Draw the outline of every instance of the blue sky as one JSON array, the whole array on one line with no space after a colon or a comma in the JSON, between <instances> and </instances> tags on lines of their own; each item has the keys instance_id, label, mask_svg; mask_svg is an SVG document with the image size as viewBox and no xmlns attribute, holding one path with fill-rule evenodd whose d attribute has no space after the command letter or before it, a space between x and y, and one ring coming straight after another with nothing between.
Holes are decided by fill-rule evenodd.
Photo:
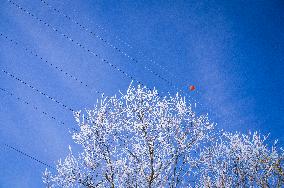
<instances>
[{"instance_id":1,"label":"blue sky","mask_svg":"<svg viewBox=\"0 0 284 188\"><path fill-rule=\"evenodd\" d=\"M1 146L0 165L0 187L43 187L40 174L46 167L31 159L3 146L3 144L8 144L51 165L58 159L64 157L68 151L68 145L73 143L68 129L76 126L71 111L63 107L62 104L76 110L93 107L99 95L96 91L103 92L109 96L126 90L131 81L130 75L151 88L155 87L163 93L174 93L178 91L193 98L193 103L197 102L197 113L208 112L211 119L218 124L219 129L244 132L257 130L265 134L270 133L270 139L279 138L281 146L284 142L283 130L284 112L283 88L284 52L283 1L204 1L119 1L68 0L60 1L50 0L46 1L62 13L60 14L38 0L14 0L34 17L7 1L1 1L0 10L0 69L0 87L6 91L0 91L0 116L1 120L0 137ZM2 71L4 70L32 86L30 87L20 82ZM187 90L188 85L195 85L197 89L194 93ZM170 85L152 73L153 72L173 83ZM100 59L103 58L115 66L111 66ZM58 100L59 104L45 96ZM64 15L71 16L71 20L67 19ZM98 53L100 58L93 55ZM130 59L134 58L137 62Z\"/></svg>"}]
</instances>

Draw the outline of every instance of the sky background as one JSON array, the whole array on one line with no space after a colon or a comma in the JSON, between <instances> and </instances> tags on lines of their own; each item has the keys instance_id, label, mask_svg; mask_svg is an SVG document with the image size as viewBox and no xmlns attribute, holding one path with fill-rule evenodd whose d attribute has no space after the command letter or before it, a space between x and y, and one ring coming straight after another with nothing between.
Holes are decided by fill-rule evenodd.
<instances>
[{"instance_id":1,"label":"sky background","mask_svg":"<svg viewBox=\"0 0 284 188\"><path fill-rule=\"evenodd\" d=\"M12 1L26 10L18 8L10 2L3 0L0 5L0 87L6 91L0 90L0 116L1 120L0 137L0 188L19 187L23 188L44 187L40 176L45 166L3 145L8 144L53 166L59 158L64 158L68 152L68 145L74 145L69 130L76 127L72 112L64 107L63 104L75 110L92 108L99 96L98 91L110 96L116 94L120 91L125 92L131 81L128 75L151 88L156 87L162 94L179 92L191 98L192 104L196 103L196 110L199 114L208 112L211 120L217 123L217 128L232 131L246 132L255 130L266 134L270 133L270 139L279 139L281 147L284 142L284 102L283 98L284 90L284 22L284 2L280 0L218 1L136 1L48 0L48 6L39 0L18 0ZM31 86L22 83L2 71L7 71ZM196 91L191 92L186 88L190 85L196 85ZM58 101L60 105L40 93L41 92ZM102 58L117 67L104 63ZM158 77L166 79L170 84ZM50 5L61 12L55 11ZM94 55L99 53L99 58ZM71 20L64 16L70 16Z\"/></svg>"}]
</instances>

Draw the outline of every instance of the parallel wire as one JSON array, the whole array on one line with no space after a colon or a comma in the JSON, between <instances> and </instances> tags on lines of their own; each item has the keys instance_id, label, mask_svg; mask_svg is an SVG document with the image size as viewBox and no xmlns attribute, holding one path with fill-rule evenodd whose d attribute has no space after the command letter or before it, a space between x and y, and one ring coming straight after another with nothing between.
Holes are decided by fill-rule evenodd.
<instances>
[{"instance_id":1,"label":"parallel wire","mask_svg":"<svg viewBox=\"0 0 284 188\"><path fill-rule=\"evenodd\" d=\"M11 96L17 99L17 100L22 102L27 105L32 105L33 109L39 111L43 114L51 119L55 120L56 121L60 124L64 125L66 124L62 121L57 120L54 116L51 115L44 111L40 111L38 107L33 105L29 102L28 102L21 98L16 96L16 95L10 92L3 88L0 88L1 91L4 92L10 96Z\"/></svg>"},{"instance_id":2,"label":"parallel wire","mask_svg":"<svg viewBox=\"0 0 284 188\"><path fill-rule=\"evenodd\" d=\"M105 39L101 36L97 34L93 31L91 30L87 27L77 21L53 6L43 0L40 0L43 4L61 15L69 20L79 27L87 32L92 35L99 39L108 45L127 57L131 60L137 63L139 62L138 60L132 57L119 48L115 46L110 42ZM142 55L142 56L150 61L154 64L158 66L173 77L173 78L178 79L176 76L159 64L159 63L152 59L147 57L142 51L138 50L138 53ZM134 47L116 35L114 35L115 38L125 45L132 49L134 49ZM108 32L105 28L100 25L95 23L96 27L100 29L106 33L108 33ZM144 68L147 69L152 73L162 79L165 79L158 74L153 71L149 68L145 66ZM173 84L169 82L171 81L166 80L165 81L172 86ZM195 93L202 94L200 91L195 91L197 92ZM209 101L211 101L211 98L209 98Z\"/></svg>"},{"instance_id":3,"label":"parallel wire","mask_svg":"<svg viewBox=\"0 0 284 188\"><path fill-rule=\"evenodd\" d=\"M20 154L25 156L51 169L55 170L57 169L53 167L45 162L30 155L12 146L7 144L2 144L6 147L19 153ZM13 97L27 105L32 105L33 109L39 111L40 111L39 108L33 105L29 102L26 101L12 93L3 88L0 88L1 91L4 92L9 95ZM58 121L54 116L50 115L46 112L45 111L41 111L41 113L50 118L56 121L60 124L64 125L66 124L62 121ZM74 128L70 128L74 131L78 132L78 130Z\"/></svg>"},{"instance_id":4,"label":"parallel wire","mask_svg":"<svg viewBox=\"0 0 284 188\"><path fill-rule=\"evenodd\" d=\"M40 56L36 53L26 47L23 47L24 50L28 53L29 53L34 56L40 58L41 61L48 64L50 66L60 72L66 76L71 78L78 82L82 85L90 89L91 89L90 86L82 81L77 77L76 77L69 73L65 71L57 65L56 65L52 63L50 63L42 57ZM0 32L0 36L2 36L12 43L13 43L18 46L19 44L20 43L16 41L12 39L11 39L3 34L1 33ZM96 92L98 94L102 94L102 92L97 90L92 89L92 91Z\"/></svg>"},{"instance_id":5,"label":"parallel wire","mask_svg":"<svg viewBox=\"0 0 284 188\"><path fill-rule=\"evenodd\" d=\"M39 0L42 2L59 13L63 15L67 18L75 23L80 27L84 29L118 51L137 63L138 61L130 56L101 37L93 32L88 30L88 28L87 28L71 18L53 7L42 0ZM19 81L34 90L48 98L67 109L73 112L75 112L73 109L60 102L54 98L40 91L36 88L16 77L12 74L4 70L1 71ZM41 164L55 170L55 168L40 160L14 147L7 144L3 144L8 148L11 149ZM14 5L39 21L44 23L44 25L51 27L54 31L58 32L66 38L73 42L74 42L74 40L66 35L60 32L49 24L45 22L44 22L40 19L13 2L9 0L8 1L10 2ZM126 73L122 70L116 67L116 65L110 63L106 60L102 58L101 60L124 74L141 85L143 85L142 83ZM88 49L84 46L77 42L76 43L76 44L85 50L97 57L100 57L100 55L96 54ZM160 78L165 81L169 84L172 85L169 81L163 78L153 71L145 66L143 67L147 69ZM131 48L133 48L132 46L120 39L116 36L116 38ZM10 93L6 90L2 88L0 88L0 90L4 91L10 95L14 97L14 93ZM78 81L78 79L75 77L65 72L65 74ZM55 66L56 69L64 73L64 72L63 69L59 68L60 67ZM29 51L32 55L37 56L39 56L37 54L32 52L33 51ZM156 63L159 67L165 70L160 64ZM26 104L29 105L30 103L26 101L22 101ZM43 111L42 113L47 116L49 115L47 113ZM52 116L50 116L50 118L56 120L56 118ZM38 110L38 108L34 106L33 106L35 110ZM21 100L21 98L17 97L16 96L17 100ZM154 64L156 62L150 59ZM65 123L61 121L59 123L63 124ZM18 43L14 41L15 44L18 45ZM79 81L82 85L83 81ZM48 65L53 66L53 63ZM13 39L9 41L13 42ZM48 63L48 60L44 62ZM27 47L25 50L28 51ZM42 56L40 59L43 60ZM85 86L88 87L87 83ZM4 38L8 39L7 37Z\"/></svg>"},{"instance_id":6,"label":"parallel wire","mask_svg":"<svg viewBox=\"0 0 284 188\"><path fill-rule=\"evenodd\" d=\"M71 78L72 78L77 81L82 85L86 87L92 91L94 91L99 94L103 94L103 92L92 89L91 88L88 84L86 84L82 81L80 81L79 77L76 77L65 71L57 65L50 63L42 57L32 50L26 47L22 46L20 47L27 52L35 57L39 58L40 60L53 68L54 68L63 74ZM6 39L13 44L17 45L15 46L20 46L20 43L13 39L12 39L1 33L0 32L0 36L1 36ZM12 77L18 81L19 81L24 84L27 83L22 80L16 77L15 76L15 75L7 71L3 70L1 71L8 75ZM27 84L27 86L33 89L51 99L53 97L46 96L45 93L43 93L38 90L34 87ZM53 102L55 100L54 98Z\"/></svg>"},{"instance_id":7,"label":"parallel wire","mask_svg":"<svg viewBox=\"0 0 284 188\"><path fill-rule=\"evenodd\" d=\"M49 165L45 162L30 155L12 146L7 144L3 144L4 146L17 152L39 163L40 163L45 166L54 170L56 170L55 168L50 165ZM31 105L32 104L28 102L19 97L16 96L12 93L6 90L7 89L0 88L0 90L6 93L11 96L16 98L17 100L21 101L25 104L27 105ZM54 120L63 125L65 125L65 123L61 121L59 121L54 117L50 115L46 112L45 111L41 111L44 115ZM35 106L31 106L36 110L39 111L39 108ZM71 130L78 131L77 129L73 128Z\"/></svg>"},{"instance_id":8,"label":"parallel wire","mask_svg":"<svg viewBox=\"0 0 284 188\"><path fill-rule=\"evenodd\" d=\"M101 56L93 52L81 44L77 42L76 42L70 37L63 33L59 32L59 30L55 28L51 25L49 23L45 22L41 19L36 16L19 5L10 0L7 1L11 3L15 6L22 11L26 13L40 22L49 27L53 30L58 33L64 37L68 39L75 44L80 47L84 50L90 53L96 57L99 57L101 61L109 65L116 70L123 74L127 77L131 79L136 82L142 86L144 86L144 84L140 81L136 79L132 76L128 74L123 70L119 68L115 65L111 63L105 59L100 57ZM208 107L206 107L192 97L188 94L184 92L180 89L175 86L176 85L170 85L172 86L179 90L179 91L187 96L196 104L198 104L206 109L211 112L211 113L216 115L219 116L219 115L210 110Z\"/></svg>"},{"instance_id":9,"label":"parallel wire","mask_svg":"<svg viewBox=\"0 0 284 188\"><path fill-rule=\"evenodd\" d=\"M64 108L69 110L73 112L73 113L75 112L74 110L63 103L50 96L31 85L21 79L17 77L13 74L7 71L2 69L1 71L7 75L27 86L32 89L43 95L49 99L64 107ZM27 48L23 48L28 52L29 52L33 55L40 58L42 60L47 63L49 62L44 60L43 59L43 58L39 56L35 53ZM17 45L19 45L19 43L14 40L11 39L1 33L0 32L0 36L2 36L4 37L11 42L13 42ZM78 80L77 78L66 72L66 76L67 75L69 74L70 77L73 78L77 81L78 81L86 87L90 87L86 84L84 85L85 84L83 82ZM5 91L12 96L15 95L2 88L0 88L0 90ZM56 66L55 67L55 68L64 73L64 71ZM103 93L92 89L92 91L94 91L98 93L103 95ZM48 114L46 112L41 112L46 115ZM25 104L29 104L28 102L24 101ZM50 63L50 65L54 67L53 64ZM88 118L84 118L85 120L89 120ZM52 119L56 119L52 116L51 117ZM21 98L17 97L18 100L21 100L19 99ZM33 108L37 109L37 107L35 107ZM77 131L79 130L73 129ZM63 121L62 123L64 124Z\"/></svg>"},{"instance_id":10,"label":"parallel wire","mask_svg":"<svg viewBox=\"0 0 284 188\"><path fill-rule=\"evenodd\" d=\"M119 48L115 46L111 43L85 26L69 16L64 13L58 9L54 7L45 1L44 0L40 0L43 4L61 15L69 20L79 27L81 28L93 36L94 36L102 41L108 45L112 48L113 48L127 57L131 60L137 63L138 63L138 60L130 56L124 52ZM205 106L198 102L189 95L188 95L169 81L153 71L149 68L147 66L143 67L148 70L153 74L163 80L170 86L174 87L184 94L186 95L194 101L194 102L199 104L199 105L204 107ZM162 66L157 62L154 60L147 58L148 59L155 64L165 71L167 72L176 79L178 78L169 72ZM121 39L115 35L115 37L129 47L133 49L133 47L129 44ZM106 32L107 32L105 28L104 28L100 25L96 24L97 27ZM140 51L137 52L139 53L146 58L145 54L144 54ZM197 91L196 92L196 93L201 94L201 92ZM207 108L211 113L212 111ZM209 98L209 101L211 101L211 98Z\"/></svg>"},{"instance_id":11,"label":"parallel wire","mask_svg":"<svg viewBox=\"0 0 284 188\"><path fill-rule=\"evenodd\" d=\"M7 71L2 69L1 71L7 75L8 76L9 76L23 84L34 90L38 93L39 93L44 96L56 103L65 109L71 111L72 113L76 113L75 109L74 111L71 107L69 107L63 103L45 93L41 91L35 87L26 82L21 79L17 77L13 74ZM84 117L85 120L91 120L88 118ZM46 112L42 112L46 115L48 114ZM4 89L2 89L2 90L8 92ZM55 120L55 118L51 116L53 120L54 118ZM10 93L11 96L14 94ZM26 101L25 104L28 104ZM78 130L74 129L72 130L76 130L76 131ZM19 100L21 99L19 98L18 98Z\"/></svg>"},{"instance_id":12,"label":"parallel wire","mask_svg":"<svg viewBox=\"0 0 284 188\"><path fill-rule=\"evenodd\" d=\"M69 107L63 103L59 101L53 97L50 96L45 93L40 91L40 90L26 82L21 79L17 77L13 74L7 71L2 69L1 71L7 75L18 81L32 89L49 99L65 108L66 109L72 112L76 112L75 111L73 108Z\"/></svg>"},{"instance_id":13,"label":"parallel wire","mask_svg":"<svg viewBox=\"0 0 284 188\"><path fill-rule=\"evenodd\" d=\"M70 41L72 42L83 49L84 50L90 53L96 57L100 57L99 55L93 52L81 44L77 42L75 42L72 38L61 32L57 29L53 27L53 26L46 22L45 22L41 19L36 16L19 5L14 2L10 0L7 1L9 2L15 6L19 9L37 20L45 25L49 27L53 30L69 40ZM131 76L123 70L118 68L117 66L111 63L105 59L103 58L101 58L101 61L108 64L109 65L116 70L120 72L126 76L127 77L136 82L142 86L144 86L144 84L136 79L132 76ZM177 89L178 89L176 86L169 83L169 84ZM194 100L193 98L189 96L191 98ZM198 103L197 101L196 103Z\"/></svg>"},{"instance_id":14,"label":"parallel wire","mask_svg":"<svg viewBox=\"0 0 284 188\"><path fill-rule=\"evenodd\" d=\"M31 155L27 154L27 153L16 148L10 145L3 143L4 146L19 153L20 154L25 156L31 159L32 160L33 160L51 169L55 170L57 169L53 167L45 162L44 162L41 160Z\"/></svg>"},{"instance_id":15,"label":"parallel wire","mask_svg":"<svg viewBox=\"0 0 284 188\"><path fill-rule=\"evenodd\" d=\"M11 3L19 9L37 20L50 28L54 31L58 33L62 36L67 39L81 48L85 51L91 54L95 57L99 58L103 63L107 64L127 77L141 85L145 85L143 83L136 79L132 76L124 71L124 70L120 68L116 65L110 62L104 58L100 55L94 52L80 43L76 41L64 33L61 32L50 24L44 21L33 14L25 9L14 2L10 0L7 1Z\"/></svg>"},{"instance_id":16,"label":"parallel wire","mask_svg":"<svg viewBox=\"0 0 284 188\"><path fill-rule=\"evenodd\" d=\"M44 5L55 11L64 17L72 22L79 27L84 30L92 36L93 36L102 41L110 47L114 49L132 61L136 63L137 63L141 62L139 61L135 58L131 56L120 48L116 46L99 35L85 26L69 16L52 6L50 4L43 0L40 0ZM144 64L139 64L145 67L144 68L159 78L171 85L172 85L171 81L163 77L159 74ZM164 70L163 67L153 61L152 62L154 63ZM102 28L101 26L100 28Z\"/></svg>"}]
</instances>

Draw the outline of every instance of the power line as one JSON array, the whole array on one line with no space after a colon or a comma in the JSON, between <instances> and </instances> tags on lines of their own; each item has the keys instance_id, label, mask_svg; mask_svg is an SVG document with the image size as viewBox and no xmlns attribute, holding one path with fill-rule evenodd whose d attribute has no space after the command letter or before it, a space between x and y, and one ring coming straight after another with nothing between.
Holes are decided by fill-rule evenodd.
<instances>
[{"instance_id":1,"label":"power line","mask_svg":"<svg viewBox=\"0 0 284 188\"><path fill-rule=\"evenodd\" d=\"M56 103L60 105L66 109L72 112L74 112L76 111L72 109L74 108L69 107L63 103L59 101L53 97L50 96L45 93L40 91L40 90L29 84L21 79L20 79L13 74L7 71L2 69L1 71L7 75L18 81L32 89L44 96Z\"/></svg>"},{"instance_id":2,"label":"power line","mask_svg":"<svg viewBox=\"0 0 284 188\"><path fill-rule=\"evenodd\" d=\"M28 105L32 105L33 109L39 111L40 111L38 107L33 105L29 102L26 101L19 97L18 97L14 94L10 92L3 88L0 88L1 91L4 92L9 95L15 98L20 101L21 101L25 104ZM64 125L66 124L62 121L58 121L54 116L50 115L46 112L45 111L41 111L41 113L50 118L51 119L52 119L56 121L60 124Z\"/></svg>"},{"instance_id":3,"label":"power line","mask_svg":"<svg viewBox=\"0 0 284 188\"><path fill-rule=\"evenodd\" d=\"M37 162L54 170L56 170L55 168L50 165L49 165L45 162L30 155L12 146L7 144L2 144L6 147L19 153L20 154L25 156ZM26 101L12 93L3 88L0 88L1 91L4 92L9 95L13 97L27 105L32 105L33 109L39 111L40 111L39 108L33 105L29 102ZM59 121L53 116L48 114L47 112L43 111L41 111L41 113L53 120L58 121L58 123L64 125L66 124L62 121ZM78 130L74 128L70 128L74 131L78 132Z\"/></svg>"},{"instance_id":4,"label":"power line","mask_svg":"<svg viewBox=\"0 0 284 188\"><path fill-rule=\"evenodd\" d=\"M43 20L39 18L33 14L17 4L10 0L7 1L11 3L19 9L37 20L45 25L49 27L53 30L69 40L84 50L90 53L96 57L97 57L101 58L101 61L111 66L111 67L125 75L127 77L134 81L135 81L142 86L144 86L144 84L140 81L139 81L132 76L127 73L123 70L119 68L115 65L111 63L105 59L100 57L99 55L93 52L84 46L82 44L75 41L72 38L61 32L48 23L43 21ZM168 83L169 85L174 87L177 88L176 86L171 84L172 83ZM198 103L201 105L199 102L195 102Z\"/></svg>"},{"instance_id":5,"label":"power line","mask_svg":"<svg viewBox=\"0 0 284 188\"><path fill-rule=\"evenodd\" d=\"M20 154L25 156L39 163L40 163L45 166L54 170L56 170L55 168L45 162L30 155L25 152L22 151L10 145L1 143L3 145L8 148L17 152ZM32 104L26 101L19 97L18 97L14 94L6 90L7 89L0 88L1 91L4 92L9 95L13 97L27 105L32 105ZM41 111L41 113L50 118L51 119L52 119L63 125L65 125L65 123L61 121L58 121L55 117L50 115L46 112L45 111ZM40 111L39 110L39 108L35 106L32 106L34 110ZM70 128L73 130L78 132L78 130L74 128Z\"/></svg>"},{"instance_id":6,"label":"power line","mask_svg":"<svg viewBox=\"0 0 284 188\"><path fill-rule=\"evenodd\" d=\"M40 0L43 4L61 15L69 20L79 27L102 41L107 44L112 48L113 48L124 55L131 59L132 61L137 62L139 61L123 52L122 50L116 47L111 43L99 35L92 31L88 28L74 19L69 16L58 9L54 7L45 1L44 0ZM162 69L172 76L176 79L177 79L175 75L174 75L169 71L167 70L157 62L155 60L147 58L150 61L157 65ZM115 38L120 41L124 44L128 46L129 48L134 49L134 47L128 43L121 39L116 35L115 34ZM105 28L98 24L96 24L97 27L105 32L107 32L107 30ZM148 70L151 72L157 76L161 78L162 77L158 74L156 75L156 73L154 71L152 72L152 70ZM146 58L146 55L142 52L138 50L138 54L139 53ZM202 94L200 93L202 92L196 91L197 93ZM209 98L209 101L211 101L211 98ZM148 69L147 67L146 69Z\"/></svg>"},{"instance_id":7,"label":"power line","mask_svg":"<svg viewBox=\"0 0 284 188\"><path fill-rule=\"evenodd\" d=\"M75 41L70 37L63 33L59 32L59 30L55 28L51 25L49 23L45 22L41 19L36 16L22 7L10 0L7 1L11 3L15 6L22 11L26 13L40 22L49 27L53 30L61 35L81 48L86 51L90 53L94 56L102 59L100 59L100 60L105 63L112 67L113 69L118 71L125 75L127 77L136 82L142 86L144 86L144 84L140 81L139 81L132 76L127 73L123 70L119 68L115 65L111 63L105 59L100 57L100 55L93 52L81 44ZM177 86L170 84L172 83L168 83L169 85L174 87L186 95L196 103L205 108L212 113L218 115L210 110L211 109L207 108L204 106L199 102L194 99L189 95L176 87Z\"/></svg>"},{"instance_id":8,"label":"power line","mask_svg":"<svg viewBox=\"0 0 284 188\"><path fill-rule=\"evenodd\" d=\"M105 39L104 38L88 28L74 19L52 6L50 4L43 0L40 0L44 5L55 11L64 17L72 22L77 26L96 38L102 41L110 47L123 55L132 61L136 63L137 63L141 62L136 59L137 58L132 57L127 53L120 48L119 48ZM149 71L156 76L165 81L169 83L167 84L171 84L172 83L168 80L164 78L154 71L145 65L143 65L145 69ZM157 65L164 70L165 70L164 68L154 61L152 61L153 63ZM97 25L99 27L106 30L98 25ZM123 42L126 44L128 43ZM118 38L117 36L116 38ZM129 44L128 46L130 46Z\"/></svg>"},{"instance_id":9,"label":"power line","mask_svg":"<svg viewBox=\"0 0 284 188\"><path fill-rule=\"evenodd\" d=\"M71 78L78 82L82 85L89 88L90 89L91 89L90 86L82 81L77 77L76 77L69 73L64 70L57 65L56 65L52 63L50 63L42 57L40 56L36 53L26 47L23 47L24 50L28 53L38 58L40 58L40 60L60 72L66 76ZM15 41L16 40L11 39L3 34L1 33L0 32L0 36L2 36L12 43L18 46L19 46L19 42ZM99 94L102 94L102 92L95 90L92 89L92 91L94 91Z\"/></svg>"},{"instance_id":10,"label":"power line","mask_svg":"<svg viewBox=\"0 0 284 188\"><path fill-rule=\"evenodd\" d=\"M103 63L107 64L127 77L141 85L145 85L143 83L136 79L134 77L127 73L116 65L110 62L104 58L103 58L98 54L94 52L80 43L76 41L67 35L61 32L57 29L55 28L50 24L44 21L33 14L20 6L12 1L10 0L7 1L11 3L15 6L22 11L26 13L37 20L50 28L54 31L58 33L67 39L81 48L85 51L91 54L95 57L99 58Z\"/></svg>"},{"instance_id":11,"label":"power line","mask_svg":"<svg viewBox=\"0 0 284 188\"><path fill-rule=\"evenodd\" d=\"M6 71L2 70L3 72L17 80L31 88L35 90L41 94L52 100L57 103L62 105L63 107L72 111L73 112L75 111L62 103L61 103L54 98L49 96L46 94L42 92L41 92L36 88L30 85ZM54 169L56 169L51 166L40 160L26 153L19 150L14 147L4 144L7 147L25 156L29 157L29 158L50 168ZM83 49L93 54L97 57L99 57L99 55L95 54L79 43L75 43ZM132 57L128 55L116 47L113 48L115 49L126 56L126 57L130 58ZM116 66L109 63L108 64L124 74L124 71L118 69ZM72 39L66 35L63 34L64 37L74 42L73 39ZM62 69L56 66L54 67L56 69L64 73ZM75 77L69 74L69 76L77 81L79 80ZM44 24L50 27L52 27L51 25L45 22L44 23ZM30 51L31 54L35 56L39 56L35 53L35 54ZM78 25L84 29L88 29L81 25L80 25ZM58 30L53 28L56 32L60 32ZM132 60L138 62L138 61L133 58ZM137 81L132 77L130 76L131 79ZM111 45L110 43L106 41L107 44ZM138 81L139 84L143 85L142 83ZM7 92L7 91L1 88L0 89L2 90ZM52 115L51 118L55 120L55 119ZM28 13L29 12L24 9L24 11ZM80 81L79 81L82 85L84 83ZM38 18L34 16L32 17L35 17L38 21ZM86 87L89 87L87 86L89 85L85 84ZM43 114L48 115L47 113L43 113ZM103 59L102 59L102 61L107 61ZM68 75L68 73L65 72L66 75ZM157 76L161 78L159 75L155 75ZM104 41L103 37L101 40ZM22 10L22 9L20 6L19 8ZM49 64L52 66L53 66L53 64ZM30 104L28 103L24 102L26 103L24 104ZM34 15L32 14L30 13L30 15ZM43 2L45 1L40 0ZM44 62L48 63L47 61ZM78 23L77 25L80 23L76 22ZM94 32L93 35L95 35ZM13 42L12 39L11 42ZM41 57L40 57L41 59L43 58Z\"/></svg>"},{"instance_id":12,"label":"power line","mask_svg":"<svg viewBox=\"0 0 284 188\"><path fill-rule=\"evenodd\" d=\"M41 160L37 158L32 156L32 155L27 154L27 153L16 148L10 145L2 143L2 145L6 146L5 147L15 151L22 155L23 155L31 159L32 160L37 162L45 166L54 170L56 170L55 168L45 162L44 162Z\"/></svg>"},{"instance_id":13,"label":"power line","mask_svg":"<svg viewBox=\"0 0 284 188\"><path fill-rule=\"evenodd\" d=\"M7 71L2 69L1 71L7 75L18 81L23 84L34 90L44 96L56 103L65 109L66 109L72 112L72 113L76 113L77 112L63 103L43 92L42 92L38 89L31 85L21 79L20 79L13 74ZM3 89L0 88L2 91L6 91L7 93L7 90ZM85 120L91 120L88 118L84 117ZM41 112L46 115L48 114L45 112ZM12 97L13 94L8 92ZM27 104L29 103L25 101L25 104ZM55 118L51 116L52 119L56 119ZM19 96L17 99L21 100L20 99ZM76 130L76 131L78 130L74 129L72 130ZM38 107L34 108L37 109L37 108Z\"/></svg>"},{"instance_id":14,"label":"power line","mask_svg":"<svg viewBox=\"0 0 284 188\"><path fill-rule=\"evenodd\" d=\"M91 89L90 86L82 81L80 81L79 77L76 77L65 71L57 65L50 63L41 56L32 50L28 48L23 46L22 49L23 49L28 53L34 56L35 57L39 58L40 60L53 68L54 68L63 74L71 78L72 78L77 81L82 85L90 89ZM3 72L17 80L23 83L24 84L26 83L27 86L31 88L44 95L46 94L44 93L42 93L38 90L35 87L31 86L25 82L16 77L11 73L8 72L4 70L1 71ZM20 46L20 43L15 40L10 38L2 33L0 33L0 37L1 36L6 39L13 44L17 45L15 46ZM94 91L99 94L104 94L100 91L94 90L92 88L92 91ZM48 96L47 96L49 98L53 98Z\"/></svg>"}]
</instances>

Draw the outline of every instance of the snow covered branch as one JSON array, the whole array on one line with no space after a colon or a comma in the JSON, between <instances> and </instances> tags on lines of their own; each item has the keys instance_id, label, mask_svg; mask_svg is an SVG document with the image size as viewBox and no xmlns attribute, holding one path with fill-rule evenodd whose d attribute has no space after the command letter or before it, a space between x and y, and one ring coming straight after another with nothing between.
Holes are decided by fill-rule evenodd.
<instances>
[{"instance_id":1,"label":"snow covered branch","mask_svg":"<svg viewBox=\"0 0 284 188\"><path fill-rule=\"evenodd\" d=\"M260 135L256 133L248 135L225 133L218 137L213 136L215 123L211 123L206 115L197 115L193 112L190 104L178 94L173 96L161 97L156 90L150 90L145 87L139 87L130 86L125 94L121 94L121 96L103 97L99 100L94 108L86 111L86 113L77 112L73 114L80 130L72 135L73 140L82 147L82 152L78 154L73 154L71 148L68 156L63 160L58 160L57 173L53 175L48 171L44 172L43 180L47 187L86 187L90 188L97 187L239 187L254 186L267 187L271 185L279 186L283 185L283 151L279 152L275 147L268 149Z\"/></svg>"}]
</instances>

